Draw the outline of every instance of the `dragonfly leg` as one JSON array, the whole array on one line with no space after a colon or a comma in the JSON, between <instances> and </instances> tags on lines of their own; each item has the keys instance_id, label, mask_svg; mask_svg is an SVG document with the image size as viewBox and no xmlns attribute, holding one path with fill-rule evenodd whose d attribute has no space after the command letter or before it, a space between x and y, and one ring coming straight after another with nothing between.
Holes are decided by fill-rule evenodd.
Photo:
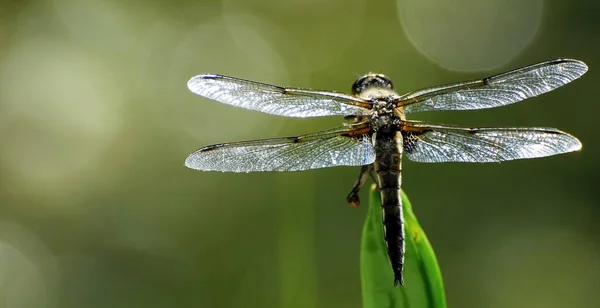
<instances>
[{"instance_id":1,"label":"dragonfly leg","mask_svg":"<svg viewBox=\"0 0 600 308\"><path fill-rule=\"evenodd\" d=\"M360 173L358 178L355 182L353 186L352 190L347 197L347 201L350 205L355 207L360 205L359 191L365 183L366 179L369 174L373 179L373 165L371 164L369 165L365 165L361 167Z\"/></svg>"}]
</instances>

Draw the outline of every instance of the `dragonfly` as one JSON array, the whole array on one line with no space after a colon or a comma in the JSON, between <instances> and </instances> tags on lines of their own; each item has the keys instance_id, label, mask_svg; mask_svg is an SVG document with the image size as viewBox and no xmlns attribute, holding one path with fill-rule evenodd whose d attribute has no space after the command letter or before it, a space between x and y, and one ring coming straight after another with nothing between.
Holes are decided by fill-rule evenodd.
<instances>
[{"instance_id":1,"label":"dragonfly","mask_svg":"<svg viewBox=\"0 0 600 308\"><path fill-rule=\"evenodd\" d=\"M361 166L359 175L346 199L350 205L357 206L361 203L358 194L368 177L372 177L381 195L382 219L385 243L394 278L394 286L404 285L403 274L405 243L404 221L400 193L403 154L410 160L423 163L466 162L475 163L486 163L543 157L581 150L582 144L576 137L554 128L538 127L525 127L479 128L432 124L420 121L407 120L406 115L419 112L449 110L471 110L501 107L554 90L582 76L587 70L586 64L577 60L560 58L531 65L482 79L455 83L423 89L401 95L395 92L391 80L383 74L369 73L359 78L353 83L350 94L304 88L290 88L215 74L205 74L192 77L186 85L193 93L225 104L278 116L301 118L340 116L344 119L341 127L298 136L216 144L203 147L192 153L185 161L186 166L193 169L207 171L238 172L299 171L339 166Z\"/></svg>"}]
</instances>

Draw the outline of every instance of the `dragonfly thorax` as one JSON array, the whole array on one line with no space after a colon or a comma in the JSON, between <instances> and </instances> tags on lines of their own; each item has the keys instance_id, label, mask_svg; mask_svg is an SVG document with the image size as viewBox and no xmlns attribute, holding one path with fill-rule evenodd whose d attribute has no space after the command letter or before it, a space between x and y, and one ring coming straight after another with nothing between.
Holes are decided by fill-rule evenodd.
<instances>
[{"instance_id":1,"label":"dragonfly thorax","mask_svg":"<svg viewBox=\"0 0 600 308\"><path fill-rule=\"evenodd\" d=\"M374 100L372 109L371 118L370 120L372 128L376 131L384 130L388 127L397 127L400 123L400 117L393 111L396 107L395 101L390 96L390 100L385 98Z\"/></svg>"}]
</instances>

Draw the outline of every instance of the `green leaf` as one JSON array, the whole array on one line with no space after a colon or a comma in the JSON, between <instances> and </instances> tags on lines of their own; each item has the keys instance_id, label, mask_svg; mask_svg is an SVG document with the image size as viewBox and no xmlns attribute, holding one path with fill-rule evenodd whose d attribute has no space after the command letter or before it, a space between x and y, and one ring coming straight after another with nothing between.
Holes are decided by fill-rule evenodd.
<instances>
[{"instance_id":1,"label":"green leaf","mask_svg":"<svg viewBox=\"0 0 600 308\"><path fill-rule=\"evenodd\" d=\"M388 258L383 235L381 202L379 194L374 185L369 191L369 207L367 217L363 229L360 260L363 304L363 308L419 308L423 307L434 308L446 308L445 294L440 270L432 248L424 232L413 213L411 203L403 192L401 193L406 232L406 249L404 271L404 286L393 287L394 278L390 262Z\"/></svg>"}]
</instances>

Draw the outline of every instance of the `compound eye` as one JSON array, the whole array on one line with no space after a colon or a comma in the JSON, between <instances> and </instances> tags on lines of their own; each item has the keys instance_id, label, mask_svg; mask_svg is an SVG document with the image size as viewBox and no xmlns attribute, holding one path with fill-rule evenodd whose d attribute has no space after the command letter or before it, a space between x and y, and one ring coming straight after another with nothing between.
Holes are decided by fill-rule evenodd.
<instances>
[{"instance_id":1,"label":"compound eye","mask_svg":"<svg viewBox=\"0 0 600 308\"><path fill-rule=\"evenodd\" d=\"M393 85L391 81L392 80L390 80L386 78L387 82L386 86L390 89L393 89Z\"/></svg>"},{"instance_id":2,"label":"compound eye","mask_svg":"<svg viewBox=\"0 0 600 308\"><path fill-rule=\"evenodd\" d=\"M386 76L382 74L378 74L377 77L382 87L387 87L385 88L393 89L393 85L390 79Z\"/></svg>"},{"instance_id":3,"label":"compound eye","mask_svg":"<svg viewBox=\"0 0 600 308\"><path fill-rule=\"evenodd\" d=\"M352 94L356 95L360 93L364 90L366 79L367 81L367 76L363 76L356 80L352 86Z\"/></svg>"}]
</instances>

